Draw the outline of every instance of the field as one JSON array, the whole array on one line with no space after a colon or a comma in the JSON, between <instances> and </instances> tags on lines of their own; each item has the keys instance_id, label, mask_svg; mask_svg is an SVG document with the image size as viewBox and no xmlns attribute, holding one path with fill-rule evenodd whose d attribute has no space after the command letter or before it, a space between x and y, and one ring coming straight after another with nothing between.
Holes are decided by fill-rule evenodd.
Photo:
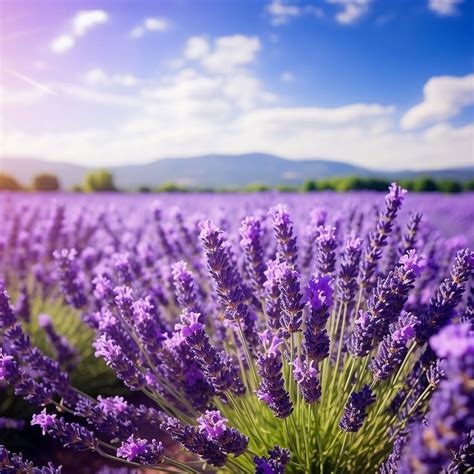
<instances>
[{"instance_id":1,"label":"field","mask_svg":"<svg viewBox=\"0 0 474 474\"><path fill-rule=\"evenodd\" d=\"M0 193L0 424L0 472L56 472L63 463L63 473L147 472L318 473L396 473L469 472L474 456L474 280L474 194L407 193L394 183L387 193L368 192L299 194L272 192L249 194L111 194ZM53 462L45 471L30 471L25 458L38 465ZM22 450L23 459L12 453ZM77 458L84 467L77 471Z\"/></svg>"}]
</instances>

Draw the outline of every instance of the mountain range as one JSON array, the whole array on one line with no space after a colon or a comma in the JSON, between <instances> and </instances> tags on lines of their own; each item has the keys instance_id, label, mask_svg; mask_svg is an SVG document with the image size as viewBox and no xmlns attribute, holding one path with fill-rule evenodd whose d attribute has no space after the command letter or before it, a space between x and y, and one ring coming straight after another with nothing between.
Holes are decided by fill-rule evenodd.
<instances>
[{"instance_id":1,"label":"mountain range","mask_svg":"<svg viewBox=\"0 0 474 474\"><path fill-rule=\"evenodd\" d=\"M253 153L241 155L209 155L186 158L164 158L145 164L123 165L106 168L113 173L115 183L120 187L132 189L142 186L154 187L169 182L191 187L241 187L249 184L258 183L270 185L299 185L307 179L320 179L345 176L378 177L389 179L415 178L421 176L429 176L435 179L454 179L460 181L474 179L474 166L439 170L397 171L388 172L360 167L346 163L320 159L308 160L290 160L263 153ZM67 163L28 158L18 158L2 157L0 161L0 171L14 176L24 184L30 183L34 176L41 173L52 173L58 176L62 184L66 188L83 182L86 175L96 168Z\"/></svg>"}]
</instances>

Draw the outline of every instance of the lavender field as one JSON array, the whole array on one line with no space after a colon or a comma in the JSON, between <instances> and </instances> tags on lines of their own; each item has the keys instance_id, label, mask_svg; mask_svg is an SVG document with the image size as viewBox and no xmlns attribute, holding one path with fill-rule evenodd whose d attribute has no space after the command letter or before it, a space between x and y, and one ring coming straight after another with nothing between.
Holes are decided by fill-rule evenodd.
<instances>
[{"instance_id":1,"label":"lavender field","mask_svg":"<svg viewBox=\"0 0 474 474\"><path fill-rule=\"evenodd\" d=\"M474 194L409 193L394 183L386 193L366 192L342 193L173 194L111 194L0 193L0 472L62 473L201 472L255 473L462 473L474 468Z\"/></svg>"}]
</instances>

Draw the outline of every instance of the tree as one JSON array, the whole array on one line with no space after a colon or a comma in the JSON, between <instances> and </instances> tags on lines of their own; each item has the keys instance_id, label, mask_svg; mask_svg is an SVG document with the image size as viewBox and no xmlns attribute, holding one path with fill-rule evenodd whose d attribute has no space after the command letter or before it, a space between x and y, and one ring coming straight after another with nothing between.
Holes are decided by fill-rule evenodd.
<instances>
[{"instance_id":1,"label":"tree","mask_svg":"<svg viewBox=\"0 0 474 474\"><path fill-rule=\"evenodd\" d=\"M34 177L32 183L32 189L35 191L56 191L60 189L60 183L57 177L52 174L44 173Z\"/></svg>"},{"instance_id":2,"label":"tree","mask_svg":"<svg viewBox=\"0 0 474 474\"><path fill-rule=\"evenodd\" d=\"M317 191L317 184L315 180L307 180L303 183L302 187L302 191L305 192L310 192Z\"/></svg>"},{"instance_id":3,"label":"tree","mask_svg":"<svg viewBox=\"0 0 474 474\"><path fill-rule=\"evenodd\" d=\"M454 180L443 180L438 183L438 184L440 191L444 192L445 193L457 193L462 192L462 184Z\"/></svg>"},{"instance_id":4,"label":"tree","mask_svg":"<svg viewBox=\"0 0 474 474\"><path fill-rule=\"evenodd\" d=\"M23 188L21 186L15 178L9 175L4 173L0 173L0 190L19 191Z\"/></svg>"},{"instance_id":5,"label":"tree","mask_svg":"<svg viewBox=\"0 0 474 474\"><path fill-rule=\"evenodd\" d=\"M99 171L92 172L87 175L85 179L84 188L85 192L100 192L115 191L117 190L114 183L112 173L106 170L97 170Z\"/></svg>"},{"instance_id":6,"label":"tree","mask_svg":"<svg viewBox=\"0 0 474 474\"><path fill-rule=\"evenodd\" d=\"M165 182L156 188L156 191L159 192L173 193L174 192L187 192L187 189L184 187L172 182Z\"/></svg>"},{"instance_id":7,"label":"tree","mask_svg":"<svg viewBox=\"0 0 474 474\"><path fill-rule=\"evenodd\" d=\"M437 184L432 178L428 177L421 177L413 181L413 191L418 192L433 192L438 191L438 187Z\"/></svg>"}]
</instances>

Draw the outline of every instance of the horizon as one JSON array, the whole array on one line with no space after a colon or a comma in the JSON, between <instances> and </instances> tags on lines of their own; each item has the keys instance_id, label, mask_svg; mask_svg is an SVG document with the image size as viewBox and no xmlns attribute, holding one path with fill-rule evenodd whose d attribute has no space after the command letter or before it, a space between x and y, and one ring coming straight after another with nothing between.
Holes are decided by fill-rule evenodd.
<instances>
[{"instance_id":1,"label":"horizon","mask_svg":"<svg viewBox=\"0 0 474 474\"><path fill-rule=\"evenodd\" d=\"M2 42L0 159L21 157L104 168L148 163L163 158L189 158L204 155L235 155L261 152L292 160L320 160L346 163L378 171L431 170L472 166L474 142L473 2L460 0L380 1L357 0L316 2L268 0L242 3L201 0L193 2L165 0L159 3L74 0L61 5L51 0L15 2L0 0Z\"/></svg>"},{"instance_id":2,"label":"horizon","mask_svg":"<svg viewBox=\"0 0 474 474\"><path fill-rule=\"evenodd\" d=\"M90 164L70 161L50 160L37 157L32 157L18 156L14 157L8 156L0 156L0 160L34 161L52 165L51 172L54 175L54 165L67 165L83 167L87 169L96 170L113 170L117 168L135 166L146 166L164 160L198 160L202 158L212 157L216 156L226 158L234 158L238 159L255 155L262 155L290 162L318 162L332 164L339 164L357 167L372 172L376 172L382 175L385 171L389 176L391 173L406 172L432 172L450 170L474 169L474 163L456 166L445 166L437 168L395 168L386 170L373 167L366 167L341 160L320 158L293 159L280 156L275 154L262 152L248 152L250 153L232 154L222 154L212 153L200 155L188 156L174 156L157 158L142 162L131 162L112 164L107 166ZM16 171L13 175L18 176Z\"/></svg>"}]
</instances>

